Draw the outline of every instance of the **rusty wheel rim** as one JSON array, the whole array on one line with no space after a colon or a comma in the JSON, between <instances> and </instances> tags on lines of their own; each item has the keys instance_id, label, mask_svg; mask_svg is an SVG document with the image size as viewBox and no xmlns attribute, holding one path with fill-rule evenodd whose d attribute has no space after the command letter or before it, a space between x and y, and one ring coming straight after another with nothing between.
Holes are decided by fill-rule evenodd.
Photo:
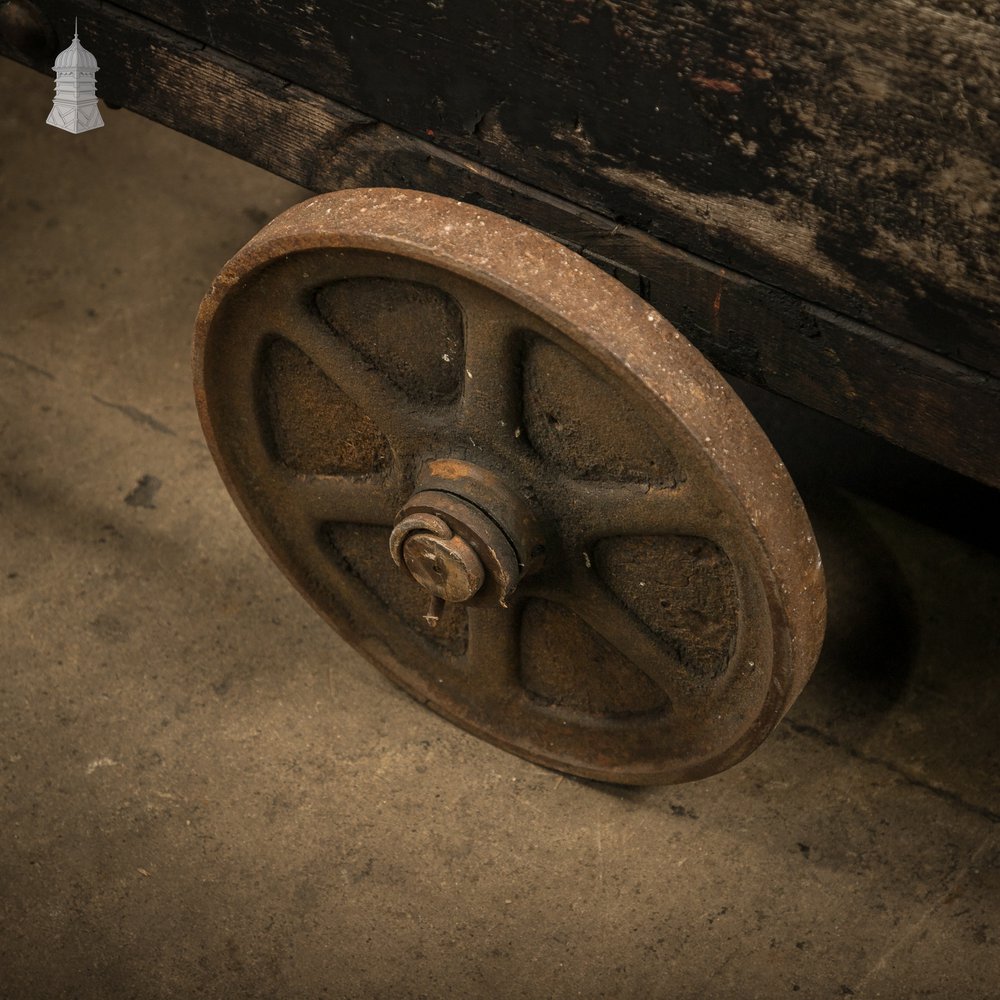
<instances>
[{"instance_id":1,"label":"rusty wheel rim","mask_svg":"<svg viewBox=\"0 0 1000 1000\"><path fill-rule=\"evenodd\" d=\"M714 773L745 757L773 729L809 676L823 636L825 601L819 556L798 494L763 434L721 377L669 323L616 281L554 241L508 219L442 197L374 188L320 196L289 210L260 232L222 271L199 312L194 351L196 394L205 435L228 489L261 543L316 609L388 675L426 705L479 736L539 763L585 777L632 783L684 781ZM461 533L487 565L482 578L446 592L469 597L427 614L427 595L389 555L393 528L407 516L448 521L440 536ZM515 585L500 584L510 551L490 563L489 524L515 554ZM441 541L423 538L408 565L437 560ZM488 514L487 530L466 527L461 505ZM466 550L447 558L471 566Z\"/></svg>"}]
</instances>

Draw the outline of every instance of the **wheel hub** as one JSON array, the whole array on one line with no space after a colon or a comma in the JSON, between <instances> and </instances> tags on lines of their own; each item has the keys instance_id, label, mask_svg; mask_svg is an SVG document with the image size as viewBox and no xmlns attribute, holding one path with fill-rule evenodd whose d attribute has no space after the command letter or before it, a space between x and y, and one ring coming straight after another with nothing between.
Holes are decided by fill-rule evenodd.
<instances>
[{"instance_id":1,"label":"wheel hub","mask_svg":"<svg viewBox=\"0 0 1000 1000\"><path fill-rule=\"evenodd\" d=\"M446 522L436 515L410 514L398 523L390 538L390 552L397 566L404 566L414 581L436 598L444 602L465 602L476 594L485 580L485 571L475 552L461 536L456 536Z\"/></svg>"},{"instance_id":2,"label":"wheel hub","mask_svg":"<svg viewBox=\"0 0 1000 1000\"><path fill-rule=\"evenodd\" d=\"M479 596L480 603L506 606L523 577L541 568L545 548L537 518L522 499L497 476L481 466L453 459L439 459L427 463L419 480L420 488L411 496L398 515L388 542L392 561L431 596L425 620L434 627L439 621L443 603L466 603Z\"/></svg>"}]
</instances>

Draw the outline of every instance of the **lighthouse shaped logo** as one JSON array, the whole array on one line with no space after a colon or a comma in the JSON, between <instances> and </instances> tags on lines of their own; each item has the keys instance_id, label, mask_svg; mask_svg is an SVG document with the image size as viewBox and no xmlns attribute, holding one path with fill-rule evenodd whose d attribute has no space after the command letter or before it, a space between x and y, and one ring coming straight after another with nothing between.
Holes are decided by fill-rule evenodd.
<instances>
[{"instance_id":1,"label":"lighthouse shaped logo","mask_svg":"<svg viewBox=\"0 0 1000 1000\"><path fill-rule=\"evenodd\" d=\"M55 99L47 120L48 124L73 133L80 133L104 126L97 102L95 77L99 67L94 56L80 44L75 21L73 43L57 56L53 68L56 75Z\"/></svg>"}]
</instances>

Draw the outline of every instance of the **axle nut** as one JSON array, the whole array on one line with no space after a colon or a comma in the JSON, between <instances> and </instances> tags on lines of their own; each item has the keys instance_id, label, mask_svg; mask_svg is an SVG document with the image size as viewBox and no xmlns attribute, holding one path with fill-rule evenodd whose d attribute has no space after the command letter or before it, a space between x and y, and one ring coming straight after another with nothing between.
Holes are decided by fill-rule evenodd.
<instances>
[{"instance_id":1,"label":"axle nut","mask_svg":"<svg viewBox=\"0 0 1000 1000\"><path fill-rule=\"evenodd\" d=\"M424 513L415 513L404 518L394 527L390 540L390 550L396 565L405 565L412 578L433 596L447 602L456 603L467 601L479 591L485 580L485 570L477 554L465 540L455 534L442 518Z\"/></svg>"},{"instance_id":2,"label":"axle nut","mask_svg":"<svg viewBox=\"0 0 1000 1000\"><path fill-rule=\"evenodd\" d=\"M443 539L429 533L416 532L409 535L403 544L403 561L414 580L431 594L449 603L467 601L479 591L485 581L485 571L475 551L459 536Z\"/></svg>"}]
</instances>

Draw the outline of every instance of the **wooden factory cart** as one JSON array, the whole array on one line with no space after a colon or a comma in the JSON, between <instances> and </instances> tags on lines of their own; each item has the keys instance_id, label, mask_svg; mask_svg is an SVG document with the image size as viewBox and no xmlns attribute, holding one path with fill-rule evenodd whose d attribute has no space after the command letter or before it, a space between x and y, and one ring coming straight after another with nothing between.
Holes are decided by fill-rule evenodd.
<instances>
[{"instance_id":1,"label":"wooden factory cart","mask_svg":"<svg viewBox=\"0 0 1000 1000\"><path fill-rule=\"evenodd\" d=\"M536 761L588 777L636 783L686 780L715 772L746 756L774 727L808 678L821 644L826 606L819 557L803 507L778 457L716 368L791 398L992 486L1000 486L1000 262L1000 22L994 2L957 0L757 0L347 0L294 3L0 2L0 52L48 73L79 17L81 39L99 61L98 94L108 105L126 107L324 194L279 216L228 263L204 300L195 337L195 390L206 434L225 481L258 538L312 604L386 673L426 704L481 736Z\"/></svg>"}]
</instances>

